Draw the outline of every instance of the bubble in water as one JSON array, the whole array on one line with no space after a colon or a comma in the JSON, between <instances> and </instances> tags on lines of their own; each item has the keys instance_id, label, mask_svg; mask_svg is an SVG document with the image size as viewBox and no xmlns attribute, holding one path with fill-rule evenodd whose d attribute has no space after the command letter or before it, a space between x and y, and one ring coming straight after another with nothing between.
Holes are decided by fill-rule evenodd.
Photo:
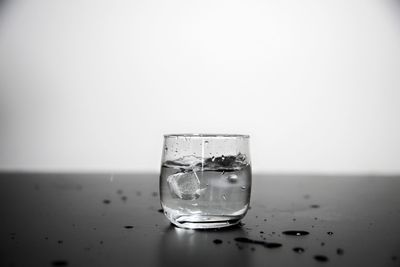
<instances>
[{"instance_id":1,"label":"bubble in water","mask_svg":"<svg viewBox=\"0 0 400 267\"><path fill-rule=\"evenodd\" d=\"M222 197L223 200L226 200L227 199L225 194L223 194Z\"/></svg>"},{"instance_id":2,"label":"bubble in water","mask_svg":"<svg viewBox=\"0 0 400 267\"><path fill-rule=\"evenodd\" d=\"M195 171L191 171L189 172L177 173L168 177L167 180L171 193L175 196L181 199L186 200L193 200L199 198L200 194L200 182L198 177Z\"/></svg>"},{"instance_id":3,"label":"bubble in water","mask_svg":"<svg viewBox=\"0 0 400 267\"><path fill-rule=\"evenodd\" d=\"M228 182L231 183L237 183L238 179L238 176L235 174L230 174L227 178Z\"/></svg>"},{"instance_id":4,"label":"bubble in water","mask_svg":"<svg viewBox=\"0 0 400 267\"><path fill-rule=\"evenodd\" d=\"M326 233L329 235L333 235L333 232L330 231Z\"/></svg>"},{"instance_id":5,"label":"bubble in water","mask_svg":"<svg viewBox=\"0 0 400 267\"><path fill-rule=\"evenodd\" d=\"M241 186L241 190L243 191L246 190L246 186Z\"/></svg>"}]
</instances>

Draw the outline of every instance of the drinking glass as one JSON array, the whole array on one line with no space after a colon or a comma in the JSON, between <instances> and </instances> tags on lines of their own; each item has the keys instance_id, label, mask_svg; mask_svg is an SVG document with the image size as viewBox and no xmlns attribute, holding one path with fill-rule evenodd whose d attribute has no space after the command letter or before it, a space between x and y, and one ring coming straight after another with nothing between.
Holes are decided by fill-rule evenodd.
<instances>
[{"instance_id":1,"label":"drinking glass","mask_svg":"<svg viewBox=\"0 0 400 267\"><path fill-rule=\"evenodd\" d=\"M160 182L160 200L165 216L175 225L182 228L197 229L219 228L237 224L245 215L248 209L250 200L252 175L249 148L249 136L233 134L170 134L164 136Z\"/></svg>"}]
</instances>

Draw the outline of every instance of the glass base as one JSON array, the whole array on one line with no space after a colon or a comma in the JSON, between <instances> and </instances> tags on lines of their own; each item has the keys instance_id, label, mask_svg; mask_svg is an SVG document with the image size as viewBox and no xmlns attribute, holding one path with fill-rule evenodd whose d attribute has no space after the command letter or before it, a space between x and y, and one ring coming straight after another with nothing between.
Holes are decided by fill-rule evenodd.
<instances>
[{"instance_id":1,"label":"glass base","mask_svg":"<svg viewBox=\"0 0 400 267\"><path fill-rule=\"evenodd\" d=\"M181 228L192 229L207 229L222 228L231 226L235 225L239 223L243 216L206 216L193 215L189 216L181 216L177 218L170 221L176 226Z\"/></svg>"}]
</instances>

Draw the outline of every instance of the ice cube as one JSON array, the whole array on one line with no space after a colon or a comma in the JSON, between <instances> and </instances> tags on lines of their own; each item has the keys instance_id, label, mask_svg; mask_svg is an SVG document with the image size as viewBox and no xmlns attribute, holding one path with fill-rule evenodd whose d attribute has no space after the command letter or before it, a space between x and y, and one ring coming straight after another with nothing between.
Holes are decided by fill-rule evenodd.
<instances>
[{"instance_id":1,"label":"ice cube","mask_svg":"<svg viewBox=\"0 0 400 267\"><path fill-rule=\"evenodd\" d=\"M177 197L184 200L193 200L199 198L200 194L200 181L195 171L194 170L186 172L182 172L171 175L167 178L167 182L169 186L171 193Z\"/></svg>"}]
</instances>

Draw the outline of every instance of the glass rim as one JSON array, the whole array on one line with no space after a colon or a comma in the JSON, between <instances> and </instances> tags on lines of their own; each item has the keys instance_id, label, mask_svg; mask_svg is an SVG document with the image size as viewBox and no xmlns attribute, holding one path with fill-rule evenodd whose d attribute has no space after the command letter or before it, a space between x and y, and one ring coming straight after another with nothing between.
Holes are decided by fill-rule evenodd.
<instances>
[{"instance_id":1,"label":"glass rim","mask_svg":"<svg viewBox=\"0 0 400 267\"><path fill-rule=\"evenodd\" d=\"M177 138L249 138L250 136L251 135L243 134L214 134L194 133L184 133L182 134L164 134L164 138L176 137Z\"/></svg>"}]
</instances>

